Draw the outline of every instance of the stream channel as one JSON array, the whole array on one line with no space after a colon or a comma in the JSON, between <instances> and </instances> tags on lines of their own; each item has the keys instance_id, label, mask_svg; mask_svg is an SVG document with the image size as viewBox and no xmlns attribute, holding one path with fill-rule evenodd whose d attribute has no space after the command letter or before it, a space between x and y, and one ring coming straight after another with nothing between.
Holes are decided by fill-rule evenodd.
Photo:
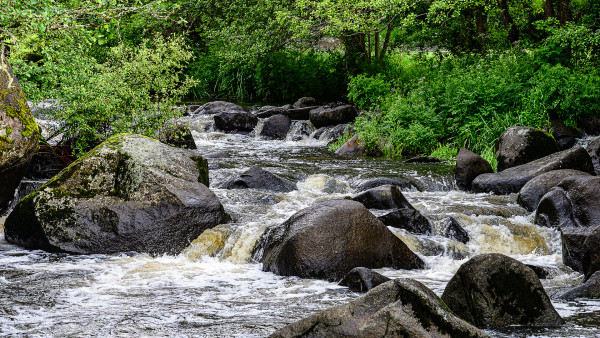
<instances>
[{"instance_id":1,"label":"stream channel","mask_svg":"<svg viewBox=\"0 0 600 338\"><path fill-rule=\"evenodd\" d=\"M210 186L236 221L206 231L178 256L152 257L144 254L100 255L82 256L31 251L9 244L0 234L0 336L173 336L263 337L288 324L332 306L347 302L361 295L330 282L279 276L262 271L260 264L252 260L252 249L266 227L279 224L296 212L319 201L353 195L355 186L363 180L376 177L405 178L419 188L403 192L408 200L436 225L449 216L453 217L469 232L470 240L466 245L440 236L416 236L402 230L389 228L426 262L427 269L407 271L383 268L375 271L392 278L413 278L425 284L439 296L460 265L475 255L485 253L502 253L525 263L543 266L550 276L541 281L550 296L562 288L580 283L583 276L562 265L560 235L556 230L533 225L533 215L516 204L516 195L501 196L465 193L454 189L452 164L405 164L398 160L340 157L328 151L326 136L320 140L308 136L296 141L290 139L302 126L298 121L285 141L266 141L250 135L225 134L211 131L207 120L196 121L194 135L199 153L226 152L231 158L209 159ZM512 329L486 332L495 337L579 337L600 336L600 300L579 300L568 302L552 302L567 324L559 329ZM254 165L258 166L297 183L298 190L288 193L280 193L252 190L221 190L218 185Z\"/></svg>"}]
</instances>

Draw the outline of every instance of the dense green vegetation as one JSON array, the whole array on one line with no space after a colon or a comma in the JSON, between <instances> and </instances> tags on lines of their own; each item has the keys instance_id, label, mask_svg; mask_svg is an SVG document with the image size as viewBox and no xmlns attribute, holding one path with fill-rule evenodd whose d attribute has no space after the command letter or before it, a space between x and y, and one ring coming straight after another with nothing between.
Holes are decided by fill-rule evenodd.
<instances>
[{"instance_id":1,"label":"dense green vegetation","mask_svg":"<svg viewBox=\"0 0 600 338\"><path fill-rule=\"evenodd\" d=\"M600 116L600 0L444 0L422 1L394 0L260 0L246 1L148 0L106 1L76 0L2 0L0 16L0 41L29 98L35 101L50 97L62 99L66 108L57 116L74 152L82 152L112 134L128 130L151 135L161 125L181 112L169 108L177 102L219 98L248 101L291 102L302 96L313 96L323 101L350 100L366 112L357 121L356 130L369 147L379 147L387 155L433 154L449 157L463 146L492 158L494 142L505 127L517 124L549 129L549 118L558 118L575 127L587 115ZM324 47L323 37L337 38Z\"/></svg>"}]
</instances>

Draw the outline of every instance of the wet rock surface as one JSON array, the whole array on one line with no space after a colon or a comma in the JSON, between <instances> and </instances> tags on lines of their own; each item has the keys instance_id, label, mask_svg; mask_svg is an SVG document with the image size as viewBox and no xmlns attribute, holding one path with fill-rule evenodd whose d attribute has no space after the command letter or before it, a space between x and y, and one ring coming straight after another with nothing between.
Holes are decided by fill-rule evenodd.
<instances>
[{"instance_id":1,"label":"wet rock surface","mask_svg":"<svg viewBox=\"0 0 600 338\"><path fill-rule=\"evenodd\" d=\"M517 202L522 206L529 211L535 211L542 197L561 182L565 178L571 176L583 175L584 176L590 176L590 174L585 172L569 169L565 169L561 170L554 170L540 175L527 182L521 189L517 198Z\"/></svg>"},{"instance_id":2,"label":"wet rock surface","mask_svg":"<svg viewBox=\"0 0 600 338\"><path fill-rule=\"evenodd\" d=\"M354 106L350 105L339 105L341 106L331 107L325 106L321 107L311 110L309 118L311 123L317 128L353 122L358 114L357 110Z\"/></svg>"},{"instance_id":3,"label":"wet rock surface","mask_svg":"<svg viewBox=\"0 0 600 338\"><path fill-rule=\"evenodd\" d=\"M366 292L383 283L390 281L390 278L384 276L370 269L362 267L358 267L351 270L337 285L346 286L351 290L357 292Z\"/></svg>"},{"instance_id":4,"label":"wet rock surface","mask_svg":"<svg viewBox=\"0 0 600 338\"><path fill-rule=\"evenodd\" d=\"M582 249L585 241L595 228L592 227L560 227L561 235L562 259L564 264L569 267L578 272L583 272L582 259Z\"/></svg>"},{"instance_id":5,"label":"wet rock surface","mask_svg":"<svg viewBox=\"0 0 600 338\"><path fill-rule=\"evenodd\" d=\"M5 236L7 241L32 249L82 254L126 252L130 251L154 254L177 254L205 230L225 221L224 208L213 192L208 189L208 171L206 161L201 157L189 151L168 146L154 140L136 135L118 135L108 140L72 164L33 193L21 200L7 218L5 225Z\"/></svg>"},{"instance_id":6,"label":"wet rock surface","mask_svg":"<svg viewBox=\"0 0 600 338\"><path fill-rule=\"evenodd\" d=\"M284 115L275 115L265 120L263 127L259 135L269 139L276 139L281 140L285 139L289 131L291 126L291 122L290 118Z\"/></svg>"},{"instance_id":7,"label":"wet rock surface","mask_svg":"<svg viewBox=\"0 0 600 338\"><path fill-rule=\"evenodd\" d=\"M237 132L251 132L255 128L258 123L258 117L252 114L245 111L228 111L215 114L214 119L215 127L219 129L219 130Z\"/></svg>"},{"instance_id":8,"label":"wet rock surface","mask_svg":"<svg viewBox=\"0 0 600 338\"><path fill-rule=\"evenodd\" d=\"M488 337L485 333L461 319L448 310L435 294L421 283L410 279L397 279L380 285L352 302L328 309L324 311L289 325L275 332L271 337L328 337L332 336L355 337Z\"/></svg>"},{"instance_id":9,"label":"wet rock surface","mask_svg":"<svg viewBox=\"0 0 600 338\"><path fill-rule=\"evenodd\" d=\"M487 173L493 173L493 170L488 161L473 152L466 149L460 149L457 156L455 175L456 183L459 189L467 191L470 191L473 180L479 175Z\"/></svg>"},{"instance_id":10,"label":"wet rock surface","mask_svg":"<svg viewBox=\"0 0 600 338\"><path fill-rule=\"evenodd\" d=\"M360 203L349 200L330 200L313 205L296 213L281 225L269 227L262 236L254 254L255 258L263 264L263 270L273 272L277 275L324 279L332 281L339 280L355 267L375 268L386 267L409 269L423 268L424 262L415 254Z\"/></svg>"},{"instance_id":11,"label":"wet rock surface","mask_svg":"<svg viewBox=\"0 0 600 338\"><path fill-rule=\"evenodd\" d=\"M448 284L441 298L455 314L481 328L500 328L514 326L553 327L563 325L564 321L556 311L534 271L519 261L501 254L484 254L474 257L462 265Z\"/></svg>"},{"instance_id":12,"label":"wet rock surface","mask_svg":"<svg viewBox=\"0 0 600 338\"><path fill-rule=\"evenodd\" d=\"M498 194L502 194L517 193L528 182L532 179L542 174L553 170L570 169L593 173L593 166L590 157L583 147L576 147L564 151L558 152L528 163L507 169L501 172L485 174L481 174L474 179L472 185L473 192L492 192Z\"/></svg>"},{"instance_id":13,"label":"wet rock surface","mask_svg":"<svg viewBox=\"0 0 600 338\"><path fill-rule=\"evenodd\" d=\"M258 166L253 166L241 174L239 177L224 183L223 188L228 189L257 189L281 192L289 192L296 189L296 185L293 183L286 180L282 179Z\"/></svg>"},{"instance_id":14,"label":"wet rock surface","mask_svg":"<svg viewBox=\"0 0 600 338\"><path fill-rule=\"evenodd\" d=\"M404 179L398 178L377 177L377 178L370 179L363 181L356 186L355 190L357 193L361 192L384 185L391 185L395 186L402 191L408 191L416 189L410 182Z\"/></svg>"},{"instance_id":15,"label":"wet rock surface","mask_svg":"<svg viewBox=\"0 0 600 338\"><path fill-rule=\"evenodd\" d=\"M559 151L558 145L551 135L538 129L529 127L508 127L502 134L498 140L496 155L498 162L498 172L502 171L506 169L527 163Z\"/></svg>"}]
</instances>

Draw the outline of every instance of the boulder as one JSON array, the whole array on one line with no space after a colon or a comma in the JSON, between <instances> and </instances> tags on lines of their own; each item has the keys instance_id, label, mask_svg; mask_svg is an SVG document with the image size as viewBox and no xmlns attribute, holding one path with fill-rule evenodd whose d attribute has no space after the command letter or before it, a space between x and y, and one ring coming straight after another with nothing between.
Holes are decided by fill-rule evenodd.
<instances>
[{"instance_id":1,"label":"boulder","mask_svg":"<svg viewBox=\"0 0 600 338\"><path fill-rule=\"evenodd\" d=\"M579 175L566 177L555 187L545 194L538 204L534 221L535 225L558 228L578 226L583 227L592 226L596 226L600 224L600 195L600 177L592 176L583 176Z\"/></svg>"},{"instance_id":2,"label":"boulder","mask_svg":"<svg viewBox=\"0 0 600 338\"><path fill-rule=\"evenodd\" d=\"M382 210L389 209L399 209L406 208L415 209L406 199L397 187L392 185L383 185L368 190L358 194L352 198L353 200L361 203L366 207L370 209L378 209Z\"/></svg>"},{"instance_id":3,"label":"boulder","mask_svg":"<svg viewBox=\"0 0 600 338\"><path fill-rule=\"evenodd\" d=\"M590 157L583 147L576 147L570 149L555 153L529 163L507 169L501 172L495 173L482 174L476 177L472 183L472 190L475 192L492 192L498 194L504 194L517 193L528 182L532 179L542 174L553 170L566 169L571 169L593 173L593 167Z\"/></svg>"},{"instance_id":4,"label":"boulder","mask_svg":"<svg viewBox=\"0 0 600 338\"><path fill-rule=\"evenodd\" d=\"M586 281L593 274L600 269L600 226L595 226L591 233L587 236L583 244L581 251L581 264L585 279Z\"/></svg>"},{"instance_id":5,"label":"boulder","mask_svg":"<svg viewBox=\"0 0 600 338\"><path fill-rule=\"evenodd\" d=\"M597 137L592 140L586 145L586 149L591 157L592 161L595 171L600 171L600 137Z\"/></svg>"},{"instance_id":6,"label":"boulder","mask_svg":"<svg viewBox=\"0 0 600 338\"><path fill-rule=\"evenodd\" d=\"M462 243L465 244L470 240L468 233L453 217L449 217L442 221L441 226L441 235L447 238L449 238Z\"/></svg>"},{"instance_id":7,"label":"boulder","mask_svg":"<svg viewBox=\"0 0 600 338\"><path fill-rule=\"evenodd\" d=\"M355 189L356 192L362 192L374 188L384 185L392 185L403 191L408 191L416 189L411 183L404 179L400 178L395 179L391 178L383 177L376 177L378 178L369 179L361 182Z\"/></svg>"},{"instance_id":8,"label":"boulder","mask_svg":"<svg viewBox=\"0 0 600 338\"><path fill-rule=\"evenodd\" d=\"M258 166L253 166L241 174L239 177L229 181L224 184L223 188L228 189L254 189L267 190L279 192L289 192L297 189L295 184L286 180L282 179Z\"/></svg>"},{"instance_id":9,"label":"boulder","mask_svg":"<svg viewBox=\"0 0 600 338\"><path fill-rule=\"evenodd\" d=\"M415 269L424 267L423 261L414 253L382 223L361 204L354 201L342 199L325 201L304 209L293 215L281 225L269 227L262 236L255 250L254 257L263 264L263 270L273 272L277 275L324 279L331 281L337 281L344 277L349 271L356 267L376 268L389 267L396 269Z\"/></svg>"},{"instance_id":10,"label":"boulder","mask_svg":"<svg viewBox=\"0 0 600 338\"><path fill-rule=\"evenodd\" d=\"M358 114L356 107L349 105L340 105L342 106L332 107L324 106L311 110L309 118L311 123L317 128L353 122Z\"/></svg>"},{"instance_id":11,"label":"boulder","mask_svg":"<svg viewBox=\"0 0 600 338\"><path fill-rule=\"evenodd\" d=\"M10 66L4 56L0 54L0 183L0 213L6 208L21 180L26 173L29 165L37 149L39 129L27 103L25 96Z\"/></svg>"},{"instance_id":12,"label":"boulder","mask_svg":"<svg viewBox=\"0 0 600 338\"><path fill-rule=\"evenodd\" d=\"M311 106L309 107L299 108L295 108L289 109L283 113L281 114L288 116L290 119L295 120L309 120L310 116L310 111L313 109L318 108L315 106Z\"/></svg>"},{"instance_id":13,"label":"boulder","mask_svg":"<svg viewBox=\"0 0 600 338\"><path fill-rule=\"evenodd\" d=\"M213 192L208 189L208 172L206 160L190 151L172 147L143 136L122 134L112 137L73 163L37 190L20 201L7 219L5 225L5 236L7 241L31 249L82 254L102 253L106 254L131 251L155 254L178 254L206 229L214 227L225 220L226 215L221 204Z\"/></svg>"},{"instance_id":14,"label":"boulder","mask_svg":"<svg viewBox=\"0 0 600 338\"><path fill-rule=\"evenodd\" d=\"M560 151L564 150L569 149L573 147L577 144L577 140L579 139L572 137L564 137L557 141L557 144L559 148Z\"/></svg>"},{"instance_id":15,"label":"boulder","mask_svg":"<svg viewBox=\"0 0 600 338\"><path fill-rule=\"evenodd\" d=\"M387 226L404 229L411 233L431 235L432 231L432 226L428 219L422 215L419 211L413 208L403 208L394 210L382 216L378 217L380 221Z\"/></svg>"},{"instance_id":16,"label":"boulder","mask_svg":"<svg viewBox=\"0 0 600 338\"><path fill-rule=\"evenodd\" d=\"M553 327L562 325L564 322L552 305L549 298L534 271L521 262L501 254L486 254L476 256L462 265L447 285L441 298L453 313L481 328L505 328L510 326Z\"/></svg>"},{"instance_id":17,"label":"boulder","mask_svg":"<svg viewBox=\"0 0 600 338\"><path fill-rule=\"evenodd\" d=\"M189 114L194 115L212 115L221 113L232 112L247 112L244 108L234 103L222 101L215 101L206 103L198 108L194 111Z\"/></svg>"},{"instance_id":18,"label":"boulder","mask_svg":"<svg viewBox=\"0 0 600 338\"><path fill-rule=\"evenodd\" d=\"M272 116L279 115L281 114L284 115L288 112L288 109L285 109L281 107L271 106L264 106L259 108L256 114L259 118L268 118Z\"/></svg>"},{"instance_id":19,"label":"boulder","mask_svg":"<svg viewBox=\"0 0 600 338\"><path fill-rule=\"evenodd\" d=\"M580 128L584 131L586 135L591 135L593 136L600 135L600 120L594 116L590 115L587 115L580 124Z\"/></svg>"},{"instance_id":20,"label":"boulder","mask_svg":"<svg viewBox=\"0 0 600 338\"><path fill-rule=\"evenodd\" d=\"M535 211L540 201L544 195L550 191L550 189L557 185L566 177L579 175L590 176L589 173L571 169L563 169L561 170L554 170L540 175L532 179L523 186L519 192L517 199L517 202L523 207L529 211Z\"/></svg>"},{"instance_id":21,"label":"boulder","mask_svg":"<svg viewBox=\"0 0 600 338\"><path fill-rule=\"evenodd\" d=\"M467 191L470 191L472 182L477 176L487 173L493 173L493 169L487 160L473 152L466 149L460 149L457 156L455 175L456 183L459 189Z\"/></svg>"},{"instance_id":22,"label":"boulder","mask_svg":"<svg viewBox=\"0 0 600 338\"><path fill-rule=\"evenodd\" d=\"M215 127L219 129L224 131L245 132L249 132L253 130L258 123L258 117L250 113L243 111L229 111L225 112L222 112L214 115L214 119Z\"/></svg>"},{"instance_id":23,"label":"boulder","mask_svg":"<svg viewBox=\"0 0 600 338\"><path fill-rule=\"evenodd\" d=\"M391 279L380 274L370 269L362 267L358 267L351 270L338 284L339 285L348 287L351 290L357 292L366 292L370 290L379 285L391 280Z\"/></svg>"},{"instance_id":24,"label":"boulder","mask_svg":"<svg viewBox=\"0 0 600 338\"><path fill-rule=\"evenodd\" d=\"M553 137L558 141L567 138L572 138L576 139L583 136L581 132L575 128L567 126L561 121L557 119L550 119L550 125L551 123Z\"/></svg>"},{"instance_id":25,"label":"boulder","mask_svg":"<svg viewBox=\"0 0 600 338\"><path fill-rule=\"evenodd\" d=\"M509 168L528 163L559 151L558 145L552 136L546 132L532 127L508 127L502 134L498 140L496 155L498 162L498 171L502 171Z\"/></svg>"},{"instance_id":26,"label":"boulder","mask_svg":"<svg viewBox=\"0 0 600 338\"><path fill-rule=\"evenodd\" d=\"M282 115L275 115L265 120L263 127L259 135L268 139L276 139L281 140L285 139L290 129L291 121L289 117Z\"/></svg>"},{"instance_id":27,"label":"boulder","mask_svg":"<svg viewBox=\"0 0 600 338\"><path fill-rule=\"evenodd\" d=\"M303 97L299 99L291 106L294 108L302 108L318 106L320 104L319 103L315 98L311 97Z\"/></svg>"},{"instance_id":28,"label":"boulder","mask_svg":"<svg viewBox=\"0 0 600 338\"><path fill-rule=\"evenodd\" d=\"M333 307L289 325L275 332L271 337L466 337L488 337L487 334L461 319L451 312L447 308L433 292L421 283L410 279L396 279L377 286L362 296L348 303Z\"/></svg>"},{"instance_id":29,"label":"boulder","mask_svg":"<svg viewBox=\"0 0 600 338\"><path fill-rule=\"evenodd\" d=\"M335 154L346 156L381 156L382 152L378 149L367 149L363 140L358 139L358 135L355 135L342 145L339 149L335 151Z\"/></svg>"},{"instance_id":30,"label":"boulder","mask_svg":"<svg viewBox=\"0 0 600 338\"><path fill-rule=\"evenodd\" d=\"M158 140L166 144L171 146L176 147L187 149L197 149L195 142L190 129L186 126L182 124L174 124L176 125L169 126L162 129L158 132Z\"/></svg>"},{"instance_id":31,"label":"boulder","mask_svg":"<svg viewBox=\"0 0 600 338\"><path fill-rule=\"evenodd\" d=\"M563 264L571 268L575 271L583 273L582 260L582 251L583 245L587 237L591 234L594 229L593 227L564 227L560 229L561 234L562 256Z\"/></svg>"},{"instance_id":32,"label":"boulder","mask_svg":"<svg viewBox=\"0 0 600 338\"><path fill-rule=\"evenodd\" d=\"M556 298L558 299L571 301L577 298L587 298L596 299L600 298L600 272L596 270L589 279L582 284L574 287L560 294Z\"/></svg>"}]
</instances>

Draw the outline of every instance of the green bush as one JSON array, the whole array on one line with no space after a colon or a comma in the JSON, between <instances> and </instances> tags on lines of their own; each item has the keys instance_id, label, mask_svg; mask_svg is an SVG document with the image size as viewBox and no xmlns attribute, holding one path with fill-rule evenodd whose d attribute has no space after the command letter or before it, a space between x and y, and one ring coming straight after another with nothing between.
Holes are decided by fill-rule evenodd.
<instances>
[{"instance_id":1,"label":"green bush","mask_svg":"<svg viewBox=\"0 0 600 338\"><path fill-rule=\"evenodd\" d=\"M391 83L385 80L381 74L371 77L362 74L351 78L348 87L348 98L357 106L361 109L373 109L380 105L381 101L390 93L391 87Z\"/></svg>"}]
</instances>

